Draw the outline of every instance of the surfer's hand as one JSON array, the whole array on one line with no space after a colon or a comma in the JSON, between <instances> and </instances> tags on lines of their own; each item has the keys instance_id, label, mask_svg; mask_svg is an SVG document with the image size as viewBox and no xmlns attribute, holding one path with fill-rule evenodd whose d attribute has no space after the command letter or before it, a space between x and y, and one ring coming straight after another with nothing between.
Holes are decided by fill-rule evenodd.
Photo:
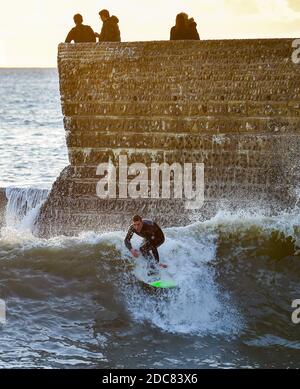
<instances>
[{"instance_id":1,"label":"surfer's hand","mask_svg":"<svg viewBox=\"0 0 300 389\"><path fill-rule=\"evenodd\" d=\"M139 254L138 250L132 249L131 250L131 254L134 255L132 256L136 258L140 255Z\"/></svg>"}]
</instances>

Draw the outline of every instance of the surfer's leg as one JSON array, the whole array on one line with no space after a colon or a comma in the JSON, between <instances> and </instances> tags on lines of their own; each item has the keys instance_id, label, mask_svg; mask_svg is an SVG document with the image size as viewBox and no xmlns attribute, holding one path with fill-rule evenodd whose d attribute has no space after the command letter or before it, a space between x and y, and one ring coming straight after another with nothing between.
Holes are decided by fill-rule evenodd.
<instances>
[{"instance_id":1,"label":"surfer's leg","mask_svg":"<svg viewBox=\"0 0 300 389\"><path fill-rule=\"evenodd\" d=\"M147 261L148 265L148 275L150 276L157 275L158 273L157 262L158 264L157 257L159 261L159 259L157 249L153 247L150 241L145 241L143 245L139 248L142 254Z\"/></svg>"},{"instance_id":2,"label":"surfer's leg","mask_svg":"<svg viewBox=\"0 0 300 389\"><path fill-rule=\"evenodd\" d=\"M159 254L157 249L156 246L152 245L151 242L147 241L140 247L140 250L142 254L147 260L153 262L154 260L157 264L159 261ZM152 251L152 255L151 253Z\"/></svg>"},{"instance_id":3,"label":"surfer's leg","mask_svg":"<svg viewBox=\"0 0 300 389\"><path fill-rule=\"evenodd\" d=\"M151 243L149 241L145 241L140 248L140 252L141 252L145 259L149 260L153 259L151 253L150 254L151 248L152 250Z\"/></svg>"},{"instance_id":4,"label":"surfer's leg","mask_svg":"<svg viewBox=\"0 0 300 389\"><path fill-rule=\"evenodd\" d=\"M154 260L155 258L156 263L159 263L159 254L157 248L158 247L153 246L152 245L151 250L153 254Z\"/></svg>"},{"instance_id":5,"label":"surfer's leg","mask_svg":"<svg viewBox=\"0 0 300 389\"><path fill-rule=\"evenodd\" d=\"M155 258L156 263L159 263L160 257L159 259L159 254L157 248L163 244L165 240L163 236L161 239L157 239L152 242L151 243L151 250L153 254L154 260Z\"/></svg>"}]
</instances>

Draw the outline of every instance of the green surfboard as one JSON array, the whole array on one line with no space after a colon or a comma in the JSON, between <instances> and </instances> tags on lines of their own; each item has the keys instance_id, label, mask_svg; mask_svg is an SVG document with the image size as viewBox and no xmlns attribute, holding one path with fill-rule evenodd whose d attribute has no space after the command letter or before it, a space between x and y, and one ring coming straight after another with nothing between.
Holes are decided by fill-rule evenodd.
<instances>
[{"instance_id":1,"label":"green surfboard","mask_svg":"<svg viewBox=\"0 0 300 389\"><path fill-rule=\"evenodd\" d=\"M161 269L157 269L157 270L156 274L153 274L149 275L148 271L144 268L148 268L146 263L139 263L140 269L139 268L140 271L136 271L138 269L135 265L136 270L133 272L136 278L145 286L150 287L154 290L155 289L170 289L175 288L178 286L175 281L173 281L169 275L160 272ZM144 269L143 273L140 268Z\"/></svg>"},{"instance_id":2,"label":"green surfboard","mask_svg":"<svg viewBox=\"0 0 300 389\"><path fill-rule=\"evenodd\" d=\"M174 288L177 287L177 286L175 282L171 280L160 280L148 283L151 286L155 288L166 289Z\"/></svg>"}]
</instances>

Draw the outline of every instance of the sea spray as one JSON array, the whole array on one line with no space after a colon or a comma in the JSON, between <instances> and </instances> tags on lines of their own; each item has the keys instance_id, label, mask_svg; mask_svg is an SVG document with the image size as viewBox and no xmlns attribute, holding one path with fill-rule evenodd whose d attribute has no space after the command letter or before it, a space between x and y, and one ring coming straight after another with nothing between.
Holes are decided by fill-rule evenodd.
<instances>
[{"instance_id":1,"label":"sea spray","mask_svg":"<svg viewBox=\"0 0 300 389\"><path fill-rule=\"evenodd\" d=\"M37 189L33 188L6 188L6 194L8 201L6 209L6 228L13 228L21 230L29 230L31 231L34 225L34 222L37 216L39 209L48 196L48 190Z\"/></svg>"},{"instance_id":2,"label":"sea spray","mask_svg":"<svg viewBox=\"0 0 300 389\"><path fill-rule=\"evenodd\" d=\"M76 237L54 237L50 239L29 238L23 233L0 238L0 274L1 280L0 297L6 301L9 326L3 327L1 347L11 350L1 366L14 366L18 351L11 347L11 339L17 339L24 357L20 363L23 367L34 366L45 366L45 354L49 366L81 366L110 367L118 365L128 367L153 366L154 361L161 367L183 366L188 367L215 366L250 367L286 366L293 367L297 362L296 352L298 345L298 330L291 320L291 301L299 297L300 259L293 255L287 238L295 229L290 225L297 222L297 214L270 218L259 214L233 213L221 211L215 218L187 226L164 229L167 241L159 249L162 261L168 263L168 270L180 288L157 294L144 288L134 275L135 260L124 246L125 230L102 234L92 231L83 233ZM282 358L268 357L259 351L268 349L272 352L273 338L282 349ZM137 236L133 241L134 247L139 247L141 241ZM28 345L28 336L36 340ZM26 310L26 325L22 322ZM273 257L274 247L277 254Z\"/></svg>"}]
</instances>

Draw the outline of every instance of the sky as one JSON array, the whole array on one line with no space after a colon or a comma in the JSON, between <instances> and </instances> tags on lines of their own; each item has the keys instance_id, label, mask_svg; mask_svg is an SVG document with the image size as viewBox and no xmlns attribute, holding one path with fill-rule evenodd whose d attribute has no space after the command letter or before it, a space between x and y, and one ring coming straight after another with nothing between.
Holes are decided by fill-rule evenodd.
<instances>
[{"instance_id":1,"label":"sky","mask_svg":"<svg viewBox=\"0 0 300 389\"><path fill-rule=\"evenodd\" d=\"M263 38L282 37L300 38L300 0L109 0L0 0L1 17L0 32L0 67L55 67L57 58L57 44L63 42L68 32L73 26L73 14L80 13L84 16L84 24L91 25L94 30L99 32L101 27L98 13L100 9L107 8L113 14L117 15L120 20L119 24L123 41L157 40L169 40L169 32L174 23L176 14L183 11L194 17L197 23L201 39Z\"/></svg>"}]
</instances>

